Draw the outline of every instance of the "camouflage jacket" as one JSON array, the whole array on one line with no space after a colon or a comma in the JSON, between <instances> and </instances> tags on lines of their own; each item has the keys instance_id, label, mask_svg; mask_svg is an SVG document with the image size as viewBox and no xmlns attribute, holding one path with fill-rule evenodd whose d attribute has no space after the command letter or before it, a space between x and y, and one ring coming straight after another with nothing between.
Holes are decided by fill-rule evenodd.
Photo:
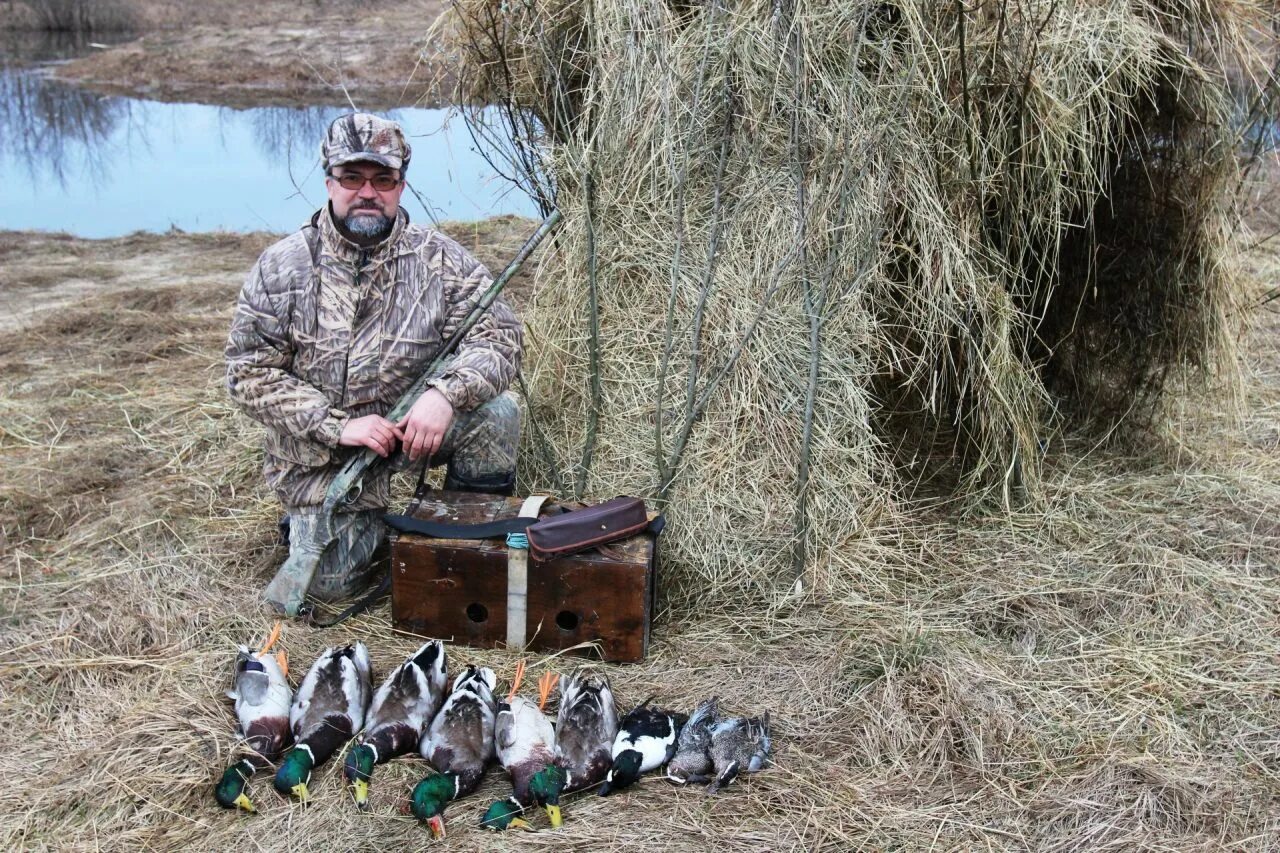
<instances>
[{"instance_id":1,"label":"camouflage jacket","mask_svg":"<svg viewBox=\"0 0 1280 853\"><path fill-rule=\"evenodd\" d=\"M339 234L326 205L304 228L267 248L249 274L241 291L225 352L228 390L241 409L266 426L266 477L288 507L319 503L316 484L326 482L321 466L339 470L350 449L335 450L347 419L386 412L428 366L492 281L487 269L453 240L430 228L412 225L401 211L389 237L373 248L362 248ZM431 382L460 411L470 411L504 391L518 369L522 343L521 322L499 298L468 334L446 366Z\"/></svg>"}]
</instances>

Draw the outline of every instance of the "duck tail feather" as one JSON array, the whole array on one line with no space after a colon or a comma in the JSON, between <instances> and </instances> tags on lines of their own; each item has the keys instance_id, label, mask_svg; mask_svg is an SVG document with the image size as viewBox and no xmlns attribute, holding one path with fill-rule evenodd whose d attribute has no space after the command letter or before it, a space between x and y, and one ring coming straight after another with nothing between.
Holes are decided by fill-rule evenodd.
<instances>
[{"instance_id":1,"label":"duck tail feather","mask_svg":"<svg viewBox=\"0 0 1280 853\"><path fill-rule=\"evenodd\" d=\"M539 678L539 700L538 704L539 710L544 710L551 692L559 680L560 676L552 671L547 671Z\"/></svg>"},{"instance_id":2,"label":"duck tail feather","mask_svg":"<svg viewBox=\"0 0 1280 853\"><path fill-rule=\"evenodd\" d=\"M266 654L279 639L282 632L282 625L281 621L277 620L274 625L258 654Z\"/></svg>"}]
</instances>

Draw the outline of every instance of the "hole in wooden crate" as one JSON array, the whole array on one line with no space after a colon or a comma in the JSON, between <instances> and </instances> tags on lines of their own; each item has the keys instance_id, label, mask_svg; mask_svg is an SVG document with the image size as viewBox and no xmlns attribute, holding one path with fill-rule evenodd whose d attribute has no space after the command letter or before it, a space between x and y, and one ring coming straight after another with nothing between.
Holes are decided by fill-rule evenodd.
<instances>
[{"instance_id":1,"label":"hole in wooden crate","mask_svg":"<svg viewBox=\"0 0 1280 853\"><path fill-rule=\"evenodd\" d=\"M579 621L578 614L565 610L558 613L555 620L557 625L562 629L566 631L571 631L577 628Z\"/></svg>"},{"instance_id":2,"label":"hole in wooden crate","mask_svg":"<svg viewBox=\"0 0 1280 853\"><path fill-rule=\"evenodd\" d=\"M482 623L486 621L488 617L487 607L477 602L469 605L466 609L466 615L472 621L478 623Z\"/></svg>"}]
</instances>

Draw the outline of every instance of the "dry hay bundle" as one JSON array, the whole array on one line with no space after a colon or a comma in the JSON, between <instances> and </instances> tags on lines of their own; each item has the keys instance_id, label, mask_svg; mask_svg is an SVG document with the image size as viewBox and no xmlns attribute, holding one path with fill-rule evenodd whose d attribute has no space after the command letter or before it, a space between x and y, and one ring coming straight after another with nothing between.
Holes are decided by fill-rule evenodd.
<instances>
[{"instance_id":1,"label":"dry hay bundle","mask_svg":"<svg viewBox=\"0 0 1280 853\"><path fill-rule=\"evenodd\" d=\"M1251 68L1250 27L1265 18L1259 4L1144 0L1063 4L1046 0L757 3L577 0L460 0L451 31L471 98L505 106L518 174L528 189L567 218L529 314L532 429L524 482L584 494L639 493L671 502L673 523L668 543L688 591L776 592L807 572L822 586L845 545L881 511L928 477L1011 504L1035 493L1043 444L1064 416L1110 426L1125 415L1152 414L1181 379L1227 374L1234 360L1228 251L1238 170L1225 67Z\"/></svg>"}]
</instances>

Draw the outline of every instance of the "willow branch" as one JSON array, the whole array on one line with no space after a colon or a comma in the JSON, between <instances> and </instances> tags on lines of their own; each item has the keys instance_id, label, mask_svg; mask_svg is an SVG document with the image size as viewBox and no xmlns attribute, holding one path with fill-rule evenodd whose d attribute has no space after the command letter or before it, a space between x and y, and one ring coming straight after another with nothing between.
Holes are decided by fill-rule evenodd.
<instances>
[{"instance_id":1,"label":"willow branch","mask_svg":"<svg viewBox=\"0 0 1280 853\"><path fill-rule=\"evenodd\" d=\"M588 313L589 335L588 346L591 396L581 461L574 490L574 500L580 500L585 493L597 439L597 434L602 405L602 392L600 346L601 335L599 317L597 252L594 216L594 180L592 168L589 164L585 178L586 224L588 287Z\"/></svg>"},{"instance_id":2,"label":"willow branch","mask_svg":"<svg viewBox=\"0 0 1280 853\"><path fill-rule=\"evenodd\" d=\"M675 195L673 204L676 218L669 293L664 328L663 351L661 355L656 389L654 447L656 473L659 483L669 482L670 476L664 446L665 389L674 343L675 316L679 292L679 281L685 235L685 192L688 180L689 164L689 134L680 134L683 145L680 165L675 176ZM712 28L724 6L717 0L712 7L713 14L708 15L702 42L704 46L695 82L690 114L696 118L701 103L710 59Z\"/></svg>"}]
</instances>

